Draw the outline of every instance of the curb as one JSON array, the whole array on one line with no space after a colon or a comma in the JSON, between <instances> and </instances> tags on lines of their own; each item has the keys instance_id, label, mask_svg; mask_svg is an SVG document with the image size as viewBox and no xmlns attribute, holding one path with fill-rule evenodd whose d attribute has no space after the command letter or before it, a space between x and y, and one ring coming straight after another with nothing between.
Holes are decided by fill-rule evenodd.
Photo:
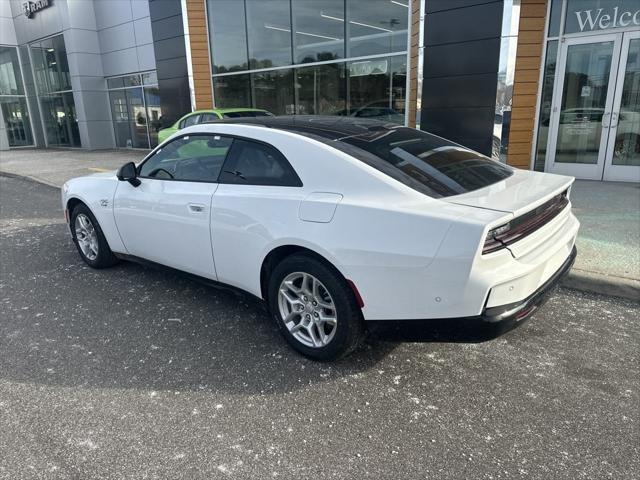
<instances>
[{"instance_id":1,"label":"curb","mask_svg":"<svg viewBox=\"0 0 640 480\"><path fill-rule=\"evenodd\" d=\"M562 286L573 289L592 293L623 298L636 302L640 302L640 280L638 280L590 272L574 268L569 273L561 282Z\"/></svg>"},{"instance_id":2,"label":"curb","mask_svg":"<svg viewBox=\"0 0 640 480\"><path fill-rule=\"evenodd\" d=\"M0 175L9 178L14 178L22 180L26 180L38 183L52 188L61 189L61 186L52 183L40 178L28 175L19 174L8 172L4 170L0 170Z\"/></svg>"}]
</instances>

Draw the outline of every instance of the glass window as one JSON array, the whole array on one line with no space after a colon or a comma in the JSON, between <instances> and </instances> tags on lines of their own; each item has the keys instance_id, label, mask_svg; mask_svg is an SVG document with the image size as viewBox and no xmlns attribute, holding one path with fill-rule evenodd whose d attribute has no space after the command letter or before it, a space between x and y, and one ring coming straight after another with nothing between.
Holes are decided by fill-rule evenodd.
<instances>
[{"instance_id":1,"label":"glass window","mask_svg":"<svg viewBox=\"0 0 640 480\"><path fill-rule=\"evenodd\" d=\"M219 120L219 116L217 114L213 113L205 113L201 114L200 119L198 123L202 123L211 122L217 120Z\"/></svg>"},{"instance_id":2,"label":"glass window","mask_svg":"<svg viewBox=\"0 0 640 480\"><path fill-rule=\"evenodd\" d=\"M249 65L251 69L255 69L289 65L292 63L290 1L286 0L246 0L246 11L248 39Z\"/></svg>"},{"instance_id":3,"label":"glass window","mask_svg":"<svg viewBox=\"0 0 640 480\"><path fill-rule=\"evenodd\" d=\"M267 111L253 110L251 111L224 112L223 117L226 118L251 118L269 116L274 116Z\"/></svg>"},{"instance_id":4,"label":"glass window","mask_svg":"<svg viewBox=\"0 0 640 480\"><path fill-rule=\"evenodd\" d=\"M250 74L240 74L213 78L215 105L220 108L249 108L252 106L251 95Z\"/></svg>"},{"instance_id":5,"label":"glass window","mask_svg":"<svg viewBox=\"0 0 640 480\"><path fill-rule=\"evenodd\" d=\"M123 77L117 77L115 78L108 78L107 81L107 85L109 89L122 88L124 87L124 82Z\"/></svg>"},{"instance_id":6,"label":"glass window","mask_svg":"<svg viewBox=\"0 0 640 480\"><path fill-rule=\"evenodd\" d=\"M81 145L77 120L77 116L72 92L67 92L41 96L40 101L42 108L42 113L48 145L78 147Z\"/></svg>"},{"instance_id":7,"label":"glass window","mask_svg":"<svg viewBox=\"0 0 640 480\"><path fill-rule=\"evenodd\" d=\"M562 12L563 0L551 0L551 5L548 36L553 37L559 36L560 30L561 16Z\"/></svg>"},{"instance_id":8,"label":"glass window","mask_svg":"<svg viewBox=\"0 0 640 480\"><path fill-rule=\"evenodd\" d=\"M131 131L129 120L126 92L123 89L109 92L112 115L114 126L115 138L117 147L126 148L124 147L133 148Z\"/></svg>"},{"instance_id":9,"label":"glass window","mask_svg":"<svg viewBox=\"0 0 640 480\"><path fill-rule=\"evenodd\" d=\"M348 32L347 57L355 57L405 51L407 47L408 25L408 0L391 1L387 0L346 0L347 8ZM336 18L335 22L344 22L344 19Z\"/></svg>"},{"instance_id":10,"label":"glass window","mask_svg":"<svg viewBox=\"0 0 640 480\"><path fill-rule=\"evenodd\" d=\"M400 124L404 124L406 93L406 58L402 56L347 63L349 90L349 100L348 110L338 114L360 117L376 118L381 120Z\"/></svg>"},{"instance_id":11,"label":"glass window","mask_svg":"<svg viewBox=\"0 0 640 480\"><path fill-rule=\"evenodd\" d=\"M160 149L150 158L140 166L140 176L168 180L197 181L217 182L219 174L229 149L233 141L231 138L214 135L195 135L178 138Z\"/></svg>"},{"instance_id":12,"label":"glass window","mask_svg":"<svg viewBox=\"0 0 640 480\"><path fill-rule=\"evenodd\" d=\"M534 164L534 170L539 171L544 171L547 150L547 146L551 117L552 100L557 59L558 40L548 42L547 50L545 60L545 65L544 76L541 94L540 110L536 152L536 156Z\"/></svg>"},{"instance_id":13,"label":"glass window","mask_svg":"<svg viewBox=\"0 0 640 480\"><path fill-rule=\"evenodd\" d=\"M345 29L344 22L335 19L344 19L344 0L292 0L292 11L294 30L294 59L296 63L303 63L332 60L344 57L344 37Z\"/></svg>"},{"instance_id":14,"label":"glass window","mask_svg":"<svg viewBox=\"0 0 640 480\"><path fill-rule=\"evenodd\" d=\"M360 149L362 154L353 151L349 153L399 181L427 195L434 197L445 197L464 193L482 188L500 181L512 175L511 168L442 138L420 131L404 127L399 127L394 129L375 130L367 133L346 138L340 141ZM339 141L335 147L340 148Z\"/></svg>"},{"instance_id":15,"label":"glass window","mask_svg":"<svg viewBox=\"0 0 640 480\"><path fill-rule=\"evenodd\" d=\"M0 96L0 106L5 125L8 142L10 147L32 145L33 141L29 119L26 97L12 96Z\"/></svg>"},{"instance_id":16,"label":"glass window","mask_svg":"<svg viewBox=\"0 0 640 480\"><path fill-rule=\"evenodd\" d=\"M142 83L145 85L155 85L158 83L157 74L156 72L150 72L142 74Z\"/></svg>"},{"instance_id":17,"label":"glass window","mask_svg":"<svg viewBox=\"0 0 640 480\"><path fill-rule=\"evenodd\" d=\"M220 183L226 183L252 185L287 186L302 186L301 182L290 165L281 153L269 145L245 140L235 140L230 153L228 161L225 165L225 169L220 176Z\"/></svg>"},{"instance_id":18,"label":"glass window","mask_svg":"<svg viewBox=\"0 0 640 480\"><path fill-rule=\"evenodd\" d=\"M184 128L197 124L200 115L199 114L195 114L189 116L180 122L179 128L181 129Z\"/></svg>"},{"instance_id":19,"label":"glass window","mask_svg":"<svg viewBox=\"0 0 640 480\"><path fill-rule=\"evenodd\" d=\"M620 111L618 116L614 151L612 165L640 166L640 39L632 39L629 43L628 54L621 95Z\"/></svg>"},{"instance_id":20,"label":"glass window","mask_svg":"<svg viewBox=\"0 0 640 480\"><path fill-rule=\"evenodd\" d=\"M293 88L293 75L292 70L287 69L268 72L252 73L253 107L266 110L277 115L288 114L294 114L295 110Z\"/></svg>"},{"instance_id":21,"label":"glass window","mask_svg":"<svg viewBox=\"0 0 640 480\"><path fill-rule=\"evenodd\" d=\"M210 29L209 36L214 74L235 71L248 70L246 21L244 1L240 0L207 0L208 22Z\"/></svg>"},{"instance_id":22,"label":"glass window","mask_svg":"<svg viewBox=\"0 0 640 480\"><path fill-rule=\"evenodd\" d=\"M568 0L564 32L568 33L589 32L619 28L640 27L640 8L638 4L638 0Z\"/></svg>"},{"instance_id":23,"label":"glass window","mask_svg":"<svg viewBox=\"0 0 640 480\"><path fill-rule=\"evenodd\" d=\"M329 115L344 112L346 104L346 90L345 63L300 68L296 70L296 110L298 114L322 114Z\"/></svg>"},{"instance_id":24,"label":"glass window","mask_svg":"<svg viewBox=\"0 0 640 480\"><path fill-rule=\"evenodd\" d=\"M32 44L30 46L34 63L34 71L36 75L36 82L39 93L49 93L70 90L72 89L65 45L63 36L59 35L40 42Z\"/></svg>"},{"instance_id":25,"label":"glass window","mask_svg":"<svg viewBox=\"0 0 640 480\"><path fill-rule=\"evenodd\" d=\"M145 87L144 90L145 100L147 112L148 130L150 145L148 145L152 148L158 145L158 133L161 128L162 130L162 120L161 122L162 113L160 101L159 88L157 87Z\"/></svg>"},{"instance_id":26,"label":"glass window","mask_svg":"<svg viewBox=\"0 0 640 480\"><path fill-rule=\"evenodd\" d=\"M24 93L20 71L20 65L16 47L0 47L0 95L23 95Z\"/></svg>"}]
</instances>

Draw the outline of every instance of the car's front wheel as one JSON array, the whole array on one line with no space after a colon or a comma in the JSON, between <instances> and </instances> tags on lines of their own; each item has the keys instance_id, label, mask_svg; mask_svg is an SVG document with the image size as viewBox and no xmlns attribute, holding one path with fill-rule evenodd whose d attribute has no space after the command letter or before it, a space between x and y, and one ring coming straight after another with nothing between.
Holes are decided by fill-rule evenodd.
<instances>
[{"instance_id":1,"label":"car's front wheel","mask_svg":"<svg viewBox=\"0 0 640 480\"><path fill-rule=\"evenodd\" d=\"M333 268L313 256L304 254L294 254L278 264L272 273L269 283L269 306L281 332L288 342L299 352L311 358L324 361L337 359L350 353L355 349L363 336L364 326L362 315L354 294L344 278Z\"/></svg>"},{"instance_id":2,"label":"car's front wheel","mask_svg":"<svg viewBox=\"0 0 640 480\"><path fill-rule=\"evenodd\" d=\"M86 205L80 203L72 211L70 220L73 240L82 259L90 266L97 269L109 267L117 263L118 259L114 256L98 223L95 217Z\"/></svg>"}]
</instances>

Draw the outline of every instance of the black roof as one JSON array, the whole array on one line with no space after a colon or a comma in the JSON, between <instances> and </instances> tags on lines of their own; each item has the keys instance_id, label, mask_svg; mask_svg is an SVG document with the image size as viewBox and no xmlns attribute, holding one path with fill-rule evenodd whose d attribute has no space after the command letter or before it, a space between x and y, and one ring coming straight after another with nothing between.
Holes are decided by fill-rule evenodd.
<instances>
[{"instance_id":1,"label":"black roof","mask_svg":"<svg viewBox=\"0 0 640 480\"><path fill-rule=\"evenodd\" d=\"M207 123L241 124L250 125L256 125L303 134L320 136L328 140L338 140L346 137L380 135L403 126L396 124L377 120L340 116L288 115L290 116L275 116L245 117L215 120Z\"/></svg>"}]
</instances>

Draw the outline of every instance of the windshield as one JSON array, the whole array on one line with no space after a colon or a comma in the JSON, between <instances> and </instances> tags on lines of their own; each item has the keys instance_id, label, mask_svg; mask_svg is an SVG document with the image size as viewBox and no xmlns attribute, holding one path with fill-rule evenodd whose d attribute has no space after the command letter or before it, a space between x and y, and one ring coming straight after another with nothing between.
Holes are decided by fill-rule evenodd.
<instances>
[{"instance_id":1,"label":"windshield","mask_svg":"<svg viewBox=\"0 0 640 480\"><path fill-rule=\"evenodd\" d=\"M432 197L445 197L461 194L488 186L511 176L513 172L511 168L471 150L437 136L406 127L372 130L364 134L341 138L339 143L347 144L358 149L349 149L348 153L407 185Z\"/></svg>"}]
</instances>

